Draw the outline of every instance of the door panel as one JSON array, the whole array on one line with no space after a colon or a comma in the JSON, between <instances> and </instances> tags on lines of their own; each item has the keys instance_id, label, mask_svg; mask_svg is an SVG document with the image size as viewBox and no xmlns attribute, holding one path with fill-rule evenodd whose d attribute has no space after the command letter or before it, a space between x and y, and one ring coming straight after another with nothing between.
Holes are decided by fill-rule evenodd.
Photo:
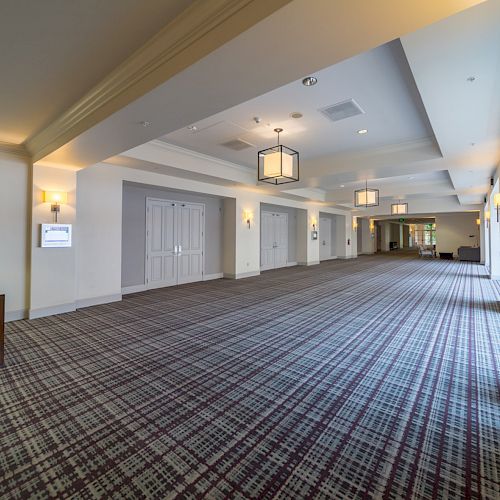
<instances>
[{"instance_id":1,"label":"door panel","mask_svg":"<svg viewBox=\"0 0 500 500\"><path fill-rule=\"evenodd\" d=\"M320 260L324 260L330 258L332 255L331 227L331 219L327 218L320 218L319 232L320 248Z\"/></svg>"},{"instance_id":2,"label":"door panel","mask_svg":"<svg viewBox=\"0 0 500 500\"><path fill-rule=\"evenodd\" d=\"M181 233L179 237L180 246L179 251L178 284L203 280L203 217L204 211L203 207L199 205L185 204L179 208L179 226Z\"/></svg>"},{"instance_id":3,"label":"door panel","mask_svg":"<svg viewBox=\"0 0 500 500\"><path fill-rule=\"evenodd\" d=\"M203 280L203 246L204 206L196 204L184 204L161 200L155 200L147 199L147 206L146 279L147 288L153 288Z\"/></svg>"},{"instance_id":4,"label":"door panel","mask_svg":"<svg viewBox=\"0 0 500 500\"><path fill-rule=\"evenodd\" d=\"M288 259L288 215L268 212L261 212L261 270L268 270L286 266Z\"/></svg>"},{"instance_id":5,"label":"door panel","mask_svg":"<svg viewBox=\"0 0 500 500\"><path fill-rule=\"evenodd\" d=\"M275 249L275 268L285 267L288 261L288 214L276 214L275 219L276 246Z\"/></svg>"}]
</instances>

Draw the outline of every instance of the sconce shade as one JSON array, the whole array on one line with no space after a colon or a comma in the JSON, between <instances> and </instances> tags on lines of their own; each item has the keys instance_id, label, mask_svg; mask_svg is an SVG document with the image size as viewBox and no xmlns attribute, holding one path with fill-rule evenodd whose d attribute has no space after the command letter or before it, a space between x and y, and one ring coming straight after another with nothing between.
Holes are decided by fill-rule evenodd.
<instances>
[{"instance_id":1,"label":"sconce shade","mask_svg":"<svg viewBox=\"0 0 500 500\"><path fill-rule=\"evenodd\" d=\"M484 215L486 220L490 220L490 211L485 211Z\"/></svg>"},{"instance_id":2,"label":"sconce shade","mask_svg":"<svg viewBox=\"0 0 500 500\"><path fill-rule=\"evenodd\" d=\"M494 196L494 199L493 199L495 207L497 208L500 207L500 193L496 193Z\"/></svg>"},{"instance_id":3,"label":"sconce shade","mask_svg":"<svg viewBox=\"0 0 500 500\"><path fill-rule=\"evenodd\" d=\"M44 191L43 194L43 200L45 203L58 204L66 204L67 202L67 193L65 192L51 191Z\"/></svg>"},{"instance_id":4,"label":"sconce shade","mask_svg":"<svg viewBox=\"0 0 500 500\"><path fill-rule=\"evenodd\" d=\"M396 215L407 214L408 212L408 203L397 203L395 204L391 204L391 215Z\"/></svg>"},{"instance_id":5,"label":"sconce shade","mask_svg":"<svg viewBox=\"0 0 500 500\"><path fill-rule=\"evenodd\" d=\"M479 218L476 219L476 223L479 227L481 223L481 219Z\"/></svg>"}]
</instances>

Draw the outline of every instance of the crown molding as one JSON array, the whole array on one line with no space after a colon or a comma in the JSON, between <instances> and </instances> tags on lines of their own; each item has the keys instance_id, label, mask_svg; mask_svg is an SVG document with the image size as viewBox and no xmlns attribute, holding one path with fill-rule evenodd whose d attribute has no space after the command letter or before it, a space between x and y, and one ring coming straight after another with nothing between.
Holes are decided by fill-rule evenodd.
<instances>
[{"instance_id":1,"label":"crown molding","mask_svg":"<svg viewBox=\"0 0 500 500\"><path fill-rule=\"evenodd\" d=\"M230 168L246 174L254 172L250 168L212 156L201 153L165 142L157 139L149 142L148 144L150 145L167 151L185 155L202 161L214 163L223 167ZM123 152L122 156L127 156L127 154ZM144 145L139 147L144 147Z\"/></svg>"},{"instance_id":2,"label":"crown molding","mask_svg":"<svg viewBox=\"0 0 500 500\"><path fill-rule=\"evenodd\" d=\"M28 151L23 144L17 144L1 141L0 142L0 153L3 153L18 157L19 158L27 160L31 159Z\"/></svg>"},{"instance_id":3,"label":"crown molding","mask_svg":"<svg viewBox=\"0 0 500 500\"><path fill-rule=\"evenodd\" d=\"M32 154L34 161L38 161L131 102L144 95L230 40L291 1L292 0L211 0L194 3L127 59L98 84L42 131L29 138L26 142L28 151Z\"/></svg>"}]
</instances>

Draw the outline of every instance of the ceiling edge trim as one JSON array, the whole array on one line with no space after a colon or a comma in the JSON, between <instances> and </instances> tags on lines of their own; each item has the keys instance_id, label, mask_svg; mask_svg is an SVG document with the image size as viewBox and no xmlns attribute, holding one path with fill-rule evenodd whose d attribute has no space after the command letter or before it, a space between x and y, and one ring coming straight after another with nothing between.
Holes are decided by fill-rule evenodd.
<instances>
[{"instance_id":1,"label":"ceiling edge trim","mask_svg":"<svg viewBox=\"0 0 500 500\"><path fill-rule=\"evenodd\" d=\"M146 144L138 147L143 147L149 145L169 151L186 155L200 160L209 161L218 165L234 169L246 174L252 173L252 169L226 160L219 159L219 158L201 153L168 143L160 140L153 140ZM127 156L126 152L121 154L121 156Z\"/></svg>"},{"instance_id":2,"label":"ceiling edge trim","mask_svg":"<svg viewBox=\"0 0 500 500\"><path fill-rule=\"evenodd\" d=\"M30 155L25 146L21 144L17 144L1 141L0 142L0 153L3 153L18 157L18 158L30 160Z\"/></svg>"},{"instance_id":3,"label":"ceiling edge trim","mask_svg":"<svg viewBox=\"0 0 500 500\"><path fill-rule=\"evenodd\" d=\"M224 44L228 41L285 5L292 0L212 0L208 2L195 2L120 65L84 96L44 129L26 140L26 147L36 162L136 99L142 96Z\"/></svg>"}]
</instances>

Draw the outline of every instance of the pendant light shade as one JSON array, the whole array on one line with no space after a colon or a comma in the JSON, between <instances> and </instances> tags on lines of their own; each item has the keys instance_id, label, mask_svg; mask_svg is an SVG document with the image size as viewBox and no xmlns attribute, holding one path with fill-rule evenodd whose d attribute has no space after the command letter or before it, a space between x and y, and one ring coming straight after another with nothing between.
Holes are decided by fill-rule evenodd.
<instances>
[{"instance_id":1,"label":"pendant light shade","mask_svg":"<svg viewBox=\"0 0 500 500\"><path fill-rule=\"evenodd\" d=\"M354 201L355 207L363 207L367 208L368 207L379 206L379 189L371 189L367 187L367 181L364 189L358 190L355 191L355 197Z\"/></svg>"},{"instance_id":2,"label":"pendant light shade","mask_svg":"<svg viewBox=\"0 0 500 500\"><path fill-rule=\"evenodd\" d=\"M299 181L299 152L279 144L279 135L284 129L278 128L273 130L278 134L278 144L270 148L258 152L258 181L270 183L276 185Z\"/></svg>"},{"instance_id":3,"label":"pendant light shade","mask_svg":"<svg viewBox=\"0 0 500 500\"><path fill-rule=\"evenodd\" d=\"M391 215L399 215L408 214L408 203L404 203L398 202L399 203L391 204Z\"/></svg>"}]
</instances>

